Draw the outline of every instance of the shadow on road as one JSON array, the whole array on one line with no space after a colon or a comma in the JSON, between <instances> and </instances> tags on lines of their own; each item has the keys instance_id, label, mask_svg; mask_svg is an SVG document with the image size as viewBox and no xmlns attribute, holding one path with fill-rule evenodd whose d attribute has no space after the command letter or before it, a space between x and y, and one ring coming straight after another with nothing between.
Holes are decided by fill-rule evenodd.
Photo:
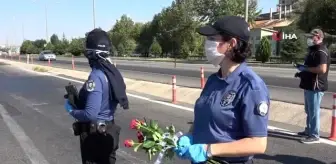
<instances>
[{"instance_id":1,"label":"shadow on road","mask_svg":"<svg viewBox=\"0 0 336 164\"><path fill-rule=\"evenodd\" d=\"M281 131L277 132L279 131L274 131L270 130L269 132L268 130L268 136L270 137L279 138L283 139L296 141L300 142L300 140L304 137L302 136L297 135L293 135L282 133ZM328 139L329 135L327 133L323 132L321 132L320 137L320 138L327 139ZM336 162L334 163L336 164Z\"/></svg>"},{"instance_id":2,"label":"shadow on road","mask_svg":"<svg viewBox=\"0 0 336 164\"><path fill-rule=\"evenodd\" d=\"M301 136L295 135L285 134L280 132L274 131L268 131L268 137L281 138L279 139L291 140L299 142L302 138Z\"/></svg>"},{"instance_id":3,"label":"shadow on road","mask_svg":"<svg viewBox=\"0 0 336 164\"><path fill-rule=\"evenodd\" d=\"M264 160L275 161L284 164L299 164L297 163L306 164L325 164L327 163L308 157L303 157L288 155L276 155L272 156L268 155L257 155L256 154L255 159L260 159Z\"/></svg>"},{"instance_id":4,"label":"shadow on road","mask_svg":"<svg viewBox=\"0 0 336 164\"><path fill-rule=\"evenodd\" d=\"M272 161L275 161L284 164L296 164L300 163L305 164L325 164L327 163L314 159L315 158L297 156L293 155L287 155L283 154L271 155L263 154L261 155L256 155L255 158L256 159ZM302 137L302 136L286 134L280 132L274 131L268 131L268 137L284 139L285 140L290 140L300 142L300 140Z\"/></svg>"}]
</instances>

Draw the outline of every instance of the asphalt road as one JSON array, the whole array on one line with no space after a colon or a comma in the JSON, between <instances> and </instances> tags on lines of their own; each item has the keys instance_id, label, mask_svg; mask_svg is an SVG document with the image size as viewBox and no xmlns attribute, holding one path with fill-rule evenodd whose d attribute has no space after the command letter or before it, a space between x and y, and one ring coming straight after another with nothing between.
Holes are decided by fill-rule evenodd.
<instances>
[{"instance_id":1,"label":"asphalt road","mask_svg":"<svg viewBox=\"0 0 336 164\"><path fill-rule=\"evenodd\" d=\"M37 75L32 73L21 71L14 67L0 63L0 88L1 92L0 97L0 156L1 164L35 164L39 162L42 164L70 164L80 163L79 144L79 139L73 135L70 129L73 119L63 110L63 103L64 87L68 81L53 77ZM116 115L116 123L122 127L120 139L120 149L118 152L118 163L133 164L149 163L145 154L141 152L135 153L130 149L123 147L123 141L130 138L135 139L135 132L129 129L129 123L132 118L146 118L158 120L160 125L168 125L172 123L181 131L186 131L189 127L188 123L193 117L193 113L172 107L162 105L139 99L133 97L129 97L131 109L126 111L118 109ZM298 142L299 137L269 131L267 154L256 156L255 163L259 164L294 164L298 163L311 164L322 164L336 162L335 154L336 150L334 146L324 144L308 145L302 144ZM170 163L180 164L189 162L176 159L176 160ZM79 86L82 84L75 84Z\"/></svg>"},{"instance_id":2,"label":"asphalt road","mask_svg":"<svg viewBox=\"0 0 336 164\"><path fill-rule=\"evenodd\" d=\"M141 80L171 84L172 75L176 75L177 81L177 85L198 88L200 87L200 67L203 66L205 71L205 78L217 71L217 68L209 64L192 64L178 63L176 68L174 68L174 63L168 62L133 61L121 60L115 60L117 67L122 73L124 77ZM279 68L257 67L252 67L265 81L269 88L272 99L297 104L303 104L303 90L298 87L299 83L299 79L292 77L296 70L291 68ZM331 71L329 75L329 91L325 93L322 103L322 107L325 108L331 109L333 101L332 97L332 92L336 92L336 71ZM52 66L71 69L71 58L63 57L58 57L58 61L52 61ZM90 70L87 63L87 59L83 58L76 58L75 66L77 70L89 71ZM45 65L49 62L39 61L35 59L34 62L40 64ZM26 61L25 56L21 56L22 61Z\"/></svg>"}]
</instances>

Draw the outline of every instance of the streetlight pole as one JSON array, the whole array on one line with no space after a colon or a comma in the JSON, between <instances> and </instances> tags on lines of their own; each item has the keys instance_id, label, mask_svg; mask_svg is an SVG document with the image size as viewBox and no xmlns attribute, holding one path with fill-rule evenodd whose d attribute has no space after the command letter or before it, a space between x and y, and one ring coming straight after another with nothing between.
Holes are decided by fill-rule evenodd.
<instances>
[{"instance_id":1,"label":"streetlight pole","mask_svg":"<svg viewBox=\"0 0 336 164\"><path fill-rule=\"evenodd\" d=\"M93 6L92 5L93 9L93 25L95 29L95 0L92 0Z\"/></svg>"},{"instance_id":2,"label":"streetlight pole","mask_svg":"<svg viewBox=\"0 0 336 164\"><path fill-rule=\"evenodd\" d=\"M13 36L11 37L13 37L11 41L11 48L13 48L13 47L15 44L16 39L15 41L16 35L16 25L15 27L16 18L17 17L13 16L13 28L12 26L13 32Z\"/></svg>"},{"instance_id":3,"label":"streetlight pole","mask_svg":"<svg viewBox=\"0 0 336 164\"><path fill-rule=\"evenodd\" d=\"M46 32L46 42L48 43L49 42L48 31L48 20L47 9L47 5L45 2L45 22L46 30L45 28Z\"/></svg>"},{"instance_id":4,"label":"streetlight pole","mask_svg":"<svg viewBox=\"0 0 336 164\"><path fill-rule=\"evenodd\" d=\"M22 37L23 41L25 41L24 30L24 23L22 23Z\"/></svg>"},{"instance_id":5,"label":"streetlight pole","mask_svg":"<svg viewBox=\"0 0 336 164\"><path fill-rule=\"evenodd\" d=\"M245 0L245 21L248 22L248 13L249 3L248 5L249 1L250 0Z\"/></svg>"}]
</instances>

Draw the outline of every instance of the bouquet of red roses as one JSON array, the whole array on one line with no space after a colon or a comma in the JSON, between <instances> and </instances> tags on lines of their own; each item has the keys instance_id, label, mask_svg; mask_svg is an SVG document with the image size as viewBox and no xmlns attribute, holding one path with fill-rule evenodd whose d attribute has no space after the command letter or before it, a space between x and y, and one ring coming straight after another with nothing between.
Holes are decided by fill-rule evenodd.
<instances>
[{"instance_id":1,"label":"bouquet of red roses","mask_svg":"<svg viewBox=\"0 0 336 164\"><path fill-rule=\"evenodd\" d=\"M165 131L158 125L157 121L153 120L148 121L145 119L143 120L133 119L130 124L130 128L136 130L137 134L138 142L130 139L124 141L124 145L127 147L133 147L135 152L139 149L145 150L148 155L150 161L154 155L159 154L154 164L161 164L164 159L172 159L175 154L174 149L177 145L178 138L183 135L182 132L176 132L174 125L167 126ZM206 162L209 163L217 163L212 160Z\"/></svg>"}]
</instances>

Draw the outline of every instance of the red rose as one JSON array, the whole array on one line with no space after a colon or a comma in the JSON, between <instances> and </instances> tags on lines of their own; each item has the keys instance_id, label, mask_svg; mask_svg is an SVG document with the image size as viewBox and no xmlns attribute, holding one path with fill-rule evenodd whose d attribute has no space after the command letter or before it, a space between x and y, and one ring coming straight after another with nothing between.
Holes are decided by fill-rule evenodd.
<instances>
[{"instance_id":1,"label":"red rose","mask_svg":"<svg viewBox=\"0 0 336 164\"><path fill-rule=\"evenodd\" d=\"M124 142L125 147L132 147L134 145L134 141L130 139L126 140Z\"/></svg>"},{"instance_id":2,"label":"red rose","mask_svg":"<svg viewBox=\"0 0 336 164\"><path fill-rule=\"evenodd\" d=\"M141 131L137 131L137 134L138 142L141 143L144 141L144 137L142 132Z\"/></svg>"},{"instance_id":3,"label":"red rose","mask_svg":"<svg viewBox=\"0 0 336 164\"><path fill-rule=\"evenodd\" d=\"M135 119L133 119L130 124L130 128L133 129L138 129L141 124L142 124L139 120Z\"/></svg>"}]
</instances>

